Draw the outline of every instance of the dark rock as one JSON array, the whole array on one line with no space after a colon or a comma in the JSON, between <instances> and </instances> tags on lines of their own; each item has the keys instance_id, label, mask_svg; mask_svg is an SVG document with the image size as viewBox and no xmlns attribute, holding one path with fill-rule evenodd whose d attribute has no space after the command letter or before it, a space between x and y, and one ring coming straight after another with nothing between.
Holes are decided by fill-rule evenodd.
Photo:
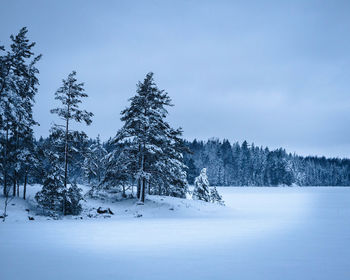
<instances>
[{"instance_id":1,"label":"dark rock","mask_svg":"<svg viewBox=\"0 0 350 280\"><path fill-rule=\"evenodd\" d=\"M114 215L114 214L110 208L104 209L101 208L103 207L99 207L97 210L97 213L100 214L107 214Z\"/></svg>"},{"instance_id":2,"label":"dark rock","mask_svg":"<svg viewBox=\"0 0 350 280\"><path fill-rule=\"evenodd\" d=\"M97 210L97 213L100 214L105 214L109 211L106 209L102 209L100 206Z\"/></svg>"},{"instance_id":3,"label":"dark rock","mask_svg":"<svg viewBox=\"0 0 350 280\"><path fill-rule=\"evenodd\" d=\"M35 220L34 217L30 216L28 216L28 219L32 221L33 220Z\"/></svg>"}]
</instances>

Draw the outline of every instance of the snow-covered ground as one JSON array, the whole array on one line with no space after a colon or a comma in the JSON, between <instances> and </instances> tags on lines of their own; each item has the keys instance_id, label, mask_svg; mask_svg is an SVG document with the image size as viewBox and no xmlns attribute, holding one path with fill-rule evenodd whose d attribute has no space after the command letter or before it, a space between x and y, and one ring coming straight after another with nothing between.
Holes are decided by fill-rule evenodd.
<instances>
[{"instance_id":1,"label":"snow-covered ground","mask_svg":"<svg viewBox=\"0 0 350 280\"><path fill-rule=\"evenodd\" d=\"M8 280L23 279L114 279L269 279L318 279L350 279L350 188L327 187L311 188L218 188L226 203L227 208L194 201L151 196L145 205L137 205L132 200L121 202L88 200L85 204L82 219L66 218L62 220L49 220L45 217L34 214L34 208L31 203L36 186L32 188L28 205L17 198L10 202L8 221L0 224L0 279ZM115 215L100 215L94 218L98 206L109 207ZM29 214L35 217L35 221L29 221L26 209L30 209Z\"/></svg>"}]
</instances>

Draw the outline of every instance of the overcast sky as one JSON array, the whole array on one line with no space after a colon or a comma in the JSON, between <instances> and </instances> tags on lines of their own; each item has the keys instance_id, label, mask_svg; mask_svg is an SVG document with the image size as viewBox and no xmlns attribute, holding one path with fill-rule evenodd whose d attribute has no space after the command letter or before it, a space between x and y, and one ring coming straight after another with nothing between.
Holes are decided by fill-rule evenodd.
<instances>
[{"instance_id":1,"label":"overcast sky","mask_svg":"<svg viewBox=\"0 0 350 280\"><path fill-rule=\"evenodd\" d=\"M85 130L92 138L100 134L103 140L114 135L121 126L120 111L128 104L127 100L135 93L137 80L142 80L147 72L154 71L157 84L168 92L175 105L170 111L169 120L173 126L181 126L187 139L227 138L231 141L246 141L272 148L285 147L287 151L305 155L320 155L344 157L350 157L350 69L350 1L133 1L30 1L2 0L0 11L0 40L3 45L9 43L9 35L17 32L23 26L28 26L30 39L37 42L35 52L44 54L42 60L38 65L40 85L34 110L36 120L42 125L35 129L36 136L47 136L51 124L58 119L48 111L55 105L54 92L61 84L61 80L73 70L77 71L79 80L84 82L89 97L83 105L95 114L93 124Z\"/></svg>"}]
</instances>

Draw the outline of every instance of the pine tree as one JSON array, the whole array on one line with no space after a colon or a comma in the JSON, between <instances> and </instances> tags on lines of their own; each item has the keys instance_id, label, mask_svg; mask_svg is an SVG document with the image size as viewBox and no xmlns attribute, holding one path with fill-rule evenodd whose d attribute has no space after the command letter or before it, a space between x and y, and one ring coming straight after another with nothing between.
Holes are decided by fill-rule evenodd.
<instances>
[{"instance_id":1,"label":"pine tree","mask_svg":"<svg viewBox=\"0 0 350 280\"><path fill-rule=\"evenodd\" d=\"M27 153L22 149L26 149L24 143L32 142L33 136L32 128L36 123L33 119L32 109L34 102L34 97L37 91L38 80L37 75L39 72L35 65L40 60L41 55L35 57L32 48L36 45L26 38L28 30L24 26L16 36L10 36L12 42L10 48L6 55L0 56L0 128L2 161L2 167L4 190L4 194L11 180L13 184L13 195L19 195L19 185L21 170L21 166L25 164L23 153ZM0 50L5 50L2 46Z\"/></svg>"},{"instance_id":2,"label":"pine tree","mask_svg":"<svg viewBox=\"0 0 350 280\"><path fill-rule=\"evenodd\" d=\"M37 193L35 197L36 200L41 207L51 215L63 214L64 215L77 215L81 212L82 208L80 202L83 198L82 191L75 182L67 186L64 185L64 165L58 154L57 154L50 150L47 150L46 153L47 158L49 159L50 165L49 169L44 178L42 190Z\"/></svg>"},{"instance_id":3,"label":"pine tree","mask_svg":"<svg viewBox=\"0 0 350 280\"><path fill-rule=\"evenodd\" d=\"M87 150L84 154L84 161L83 166L84 174L87 179L89 184L91 183L95 183L98 185L100 184L102 179L104 178L105 166L106 165L105 160L107 153L106 149L103 146L100 140L99 136L98 135L95 142L89 146Z\"/></svg>"},{"instance_id":4,"label":"pine tree","mask_svg":"<svg viewBox=\"0 0 350 280\"><path fill-rule=\"evenodd\" d=\"M168 181L162 172L166 170L165 166L168 166L173 172L181 173L184 167L179 159L179 153L176 146L175 135L177 137L181 135L180 131L175 132L168 124L165 119L168 113L166 109L167 106L172 106L170 96L163 90L159 90L153 80L153 73L148 73L143 82L139 82L137 88L137 94L130 99L130 106L121 112L122 115L121 120L125 123L112 142L115 143L128 143L128 149L134 156L134 162L131 166L137 166L136 170L131 168L132 176L137 180L137 196L143 204L147 187L151 193L151 189L156 187L163 186L167 189L174 184L179 187L181 183L173 181ZM183 178L178 177L183 183ZM152 187L151 184L156 184Z\"/></svg>"},{"instance_id":5,"label":"pine tree","mask_svg":"<svg viewBox=\"0 0 350 280\"><path fill-rule=\"evenodd\" d=\"M161 146L162 152L161 156L158 161L155 162L153 166L153 171L157 176L153 176L154 193L158 193L158 195L167 195L177 197L185 198L188 191L187 173L186 172L187 167L183 161L183 154L188 152L188 150L185 146L183 140L180 138L182 134L182 130L180 129L175 130L169 127L166 136L167 136L166 141L163 141L163 145ZM149 185L149 190L151 193L151 188Z\"/></svg>"},{"instance_id":6,"label":"pine tree","mask_svg":"<svg viewBox=\"0 0 350 280\"><path fill-rule=\"evenodd\" d=\"M44 179L43 184L42 190L37 193L35 197L36 200L40 206L51 214L61 213L65 213L65 208L66 188L64 185L64 169L62 164L59 159L58 155L49 150L45 153L50 162L50 167Z\"/></svg>"},{"instance_id":7,"label":"pine tree","mask_svg":"<svg viewBox=\"0 0 350 280\"><path fill-rule=\"evenodd\" d=\"M67 192L66 193L65 204L66 202L65 208L64 206L65 211L64 215L78 215L82 212L82 207L80 201L82 201L83 200L82 189L78 187L76 183L74 181L68 188Z\"/></svg>"},{"instance_id":8,"label":"pine tree","mask_svg":"<svg viewBox=\"0 0 350 280\"><path fill-rule=\"evenodd\" d=\"M70 131L70 125L72 121L78 122L79 123L83 122L87 125L90 125L92 121L91 119L93 115L91 112L88 112L79 108L79 104L82 102L82 98L88 97L83 88L84 84L82 83L77 83L76 74L75 70L69 74L67 79L63 81L63 85L56 91L55 95L55 99L60 101L62 103L62 107L56 108L51 110L51 113L56 114L64 121L64 125L56 126L53 133L60 139L64 146L64 185L67 189L68 179L68 169L69 155L71 151L71 145L70 140L75 137L79 137L79 131Z\"/></svg>"},{"instance_id":9,"label":"pine tree","mask_svg":"<svg viewBox=\"0 0 350 280\"><path fill-rule=\"evenodd\" d=\"M200 174L195 180L195 184L193 193L192 198L196 200L202 200L208 202L210 202L210 196L209 183L207 175L207 171L206 168L203 168L200 173Z\"/></svg>"},{"instance_id":10,"label":"pine tree","mask_svg":"<svg viewBox=\"0 0 350 280\"><path fill-rule=\"evenodd\" d=\"M213 204L214 203L221 205L225 205L221 195L218 192L216 187L215 186L210 189L210 200Z\"/></svg>"},{"instance_id":11,"label":"pine tree","mask_svg":"<svg viewBox=\"0 0 350 280\"><path fill-rule=\"evenodd\" d=\"M127 185L131 185L133 182L133 178L137 171L136 158L135 154L131 148L127 145L117 145L106 157L106 169L104 178L100 187L107 190L115 189L114 190L118 191L122 190L122 196L126 198L126 189Z\"/></svg>"}]
</instances>

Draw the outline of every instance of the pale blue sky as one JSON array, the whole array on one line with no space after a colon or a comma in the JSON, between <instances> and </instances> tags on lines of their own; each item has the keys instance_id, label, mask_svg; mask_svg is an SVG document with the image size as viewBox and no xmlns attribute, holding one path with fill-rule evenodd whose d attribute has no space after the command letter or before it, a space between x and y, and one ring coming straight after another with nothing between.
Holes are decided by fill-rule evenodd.
<instances>
[{"instance_id":1,"label":"pale blue sky","mask_svg":"<svg viewBox=\"0 0 350 280\"><path fill-rule=\"evenodd\" d=\"M10 33L15 33L23 26L29 27L29 38L37 42L36 51L44 55L39 65L41 85L36 99L35 118L42 125L35 129L36 135L47 136L51 123L57 119L48 112L54 105L54 93L63 79L74 69L78 74L78 78L86 83L86 91L90 96L84 105L95 114L93 124L85 130L93 138L99 133L103 139L113 136L120 126L119 113L127 104L127 99L134 94L137 81L142 80L147 72L152 71L159 86L168 91L175 105L170 111L169 121L175 126L182 126L187 139L227 138L231 141L247 141L273 148L284 147L289 151L305 155L309 154L350 157L349 127L350 117L349 69L350 65L350 1L30 1L2 0L0 12L0 43L7 44Z\"/></svg>"}]
</instances>

